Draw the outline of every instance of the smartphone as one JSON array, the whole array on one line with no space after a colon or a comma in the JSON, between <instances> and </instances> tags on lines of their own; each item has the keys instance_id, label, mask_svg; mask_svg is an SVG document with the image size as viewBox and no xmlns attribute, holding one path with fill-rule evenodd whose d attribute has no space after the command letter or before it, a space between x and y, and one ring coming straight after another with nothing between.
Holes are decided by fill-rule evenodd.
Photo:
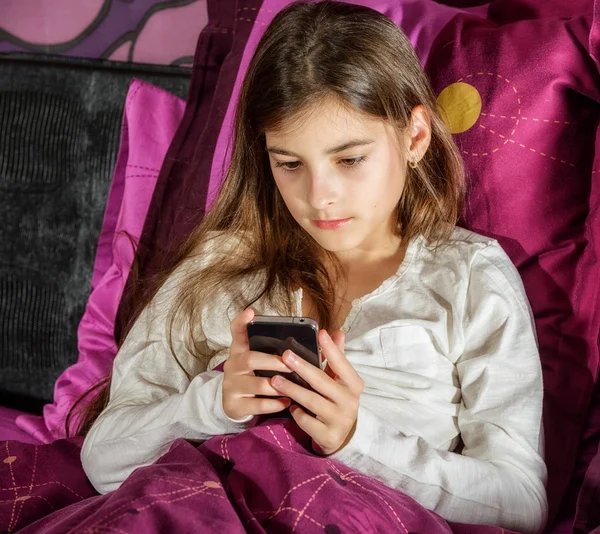
<instances>
[{"instance_id":1,"label":"smartphone","mask_svg":"<svg viewBox=\"0 0 600 534\"><path fill-rule=\"evenodd\" d=\"M269 316L257 316L247 326L250 350L282 356L285 350L290 349L297 355L313 365L322 369L323 363L318 342L318 326L315 320L303 317ZM308 389L312 390L311 386L295 372L287 373L258 370L254 372L258 376L270 377L279 374L296 383Z\"/></svg>"}]
</instances>

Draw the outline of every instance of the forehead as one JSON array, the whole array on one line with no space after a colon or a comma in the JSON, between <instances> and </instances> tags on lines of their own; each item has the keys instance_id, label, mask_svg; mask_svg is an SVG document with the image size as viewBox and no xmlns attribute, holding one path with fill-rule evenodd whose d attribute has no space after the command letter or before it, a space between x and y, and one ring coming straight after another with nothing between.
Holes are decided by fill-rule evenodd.
<instances>
[{"instance_id":1,"label":"forehead","mask_svg":"<svg viewBox=\"0 0 600 534\"><path fill-rule=\"evenodd\" d=\"M372 136L385 130L385 121L367 114L348 105L335 100L330 99L321 103L313 105L292 116L275 129L266 129L265 134L267 139L288 140L305 137L325 137L354 136L358 134L368 134Z\"/></svg>"}]
</instances>

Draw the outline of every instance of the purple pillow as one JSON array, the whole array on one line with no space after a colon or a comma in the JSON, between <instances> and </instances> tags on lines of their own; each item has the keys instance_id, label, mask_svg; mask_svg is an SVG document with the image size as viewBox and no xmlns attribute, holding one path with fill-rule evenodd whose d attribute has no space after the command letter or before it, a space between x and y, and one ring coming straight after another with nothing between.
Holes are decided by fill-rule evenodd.
<instances>
[{"instance_id":1,"label":"purple pillow","mask_svg":"<svg viewBox=\"0 0 600 534\"><path fill-rule=\"evenodd\" d=\"M469 179L469 196L463 224L481 233L497 238L520 271L535 317L545 381L544 418L547 463L549 471L548 492L551 518L556 512L571 477L580 438L598 374L599 353L597 343L600 284L596 262L600 249L598 192L594 193L592 176L599 167L596 158L596 131L599 118L600 90L597 65L590 54L590 28L598 29L598 20L594 18L592 1L574 17L550 16L532 19L525 9L536 3L506 1L493 2L486 19L468 16L457 16L441 31L428 58L427 70L465 161ZM455 112L464 105L468 113Z\"/></svg>"},{"instance_id":2,"label":"purple pillow","mask_svg":"<svg viewBox=\"0 0 600 534\"><path fill-rule=\"evenodd\" d=\"M185 107L184 101L168 92L143 81L134 79L130 86L125 105L120 147L112 183L109 193L94 266L91 293L78 330L78 361L59 376L55 385L54 402L45 406L43 417L23 414L16 418L17 426L43 444L65 436L65 423L67 415L77 399L90 388L109 374L116 351L114 332L115 318L125 283L129 275L134 253L132 237L135 243L139 239L164 157L182 117Z\"/></svg>"}]
</instances>

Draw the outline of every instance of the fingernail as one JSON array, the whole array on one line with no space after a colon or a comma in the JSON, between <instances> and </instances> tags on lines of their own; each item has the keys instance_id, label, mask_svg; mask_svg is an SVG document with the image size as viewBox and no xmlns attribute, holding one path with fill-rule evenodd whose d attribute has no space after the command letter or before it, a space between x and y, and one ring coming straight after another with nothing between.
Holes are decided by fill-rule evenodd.
<instances>
[{"instance_id":1,"label":"fingernail","mask_svg":"<svg viewBox=\"0 0 600 534\"><path fill-rule=\"evenodd\" d=\"M297 363L297 359L294 353L288 350L284 353L283 358L284 362L287 364L293 364Z\"/></svg>"},{"instance_id":2,"label":"fingernail","mask_svg":"<svg viewBox=\"0 0 600 534\"><path fill-rule=\"evenodd\" d=\"M275 375L272 380L272 385L275 387L279 387L283 386L285 382L283 378L281 376L277 375Z\"/></svg>"}]
</instances>

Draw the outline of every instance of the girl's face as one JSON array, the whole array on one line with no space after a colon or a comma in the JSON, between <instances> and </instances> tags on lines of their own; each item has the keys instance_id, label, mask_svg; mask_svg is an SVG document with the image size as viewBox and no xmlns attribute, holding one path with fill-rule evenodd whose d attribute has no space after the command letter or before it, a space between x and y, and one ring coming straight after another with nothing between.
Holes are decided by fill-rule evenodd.
<instances>
[{"instance_id":1,"label":"girl's face","mask_svg":"<svg viewBox=\"0 0 600 534\"><path fill-rule=\"evenodd\" d=\"M266 145L275 182L292 216L324 249L355 259L397 246L398 240L394 233L397 218L396 209L404 187L406 176L406 161L403 155L404 146L391 126L382 120L377 120L343 106L332 104L320 106L282 130L266 132Z\"/></svg>"}]
</instances>

